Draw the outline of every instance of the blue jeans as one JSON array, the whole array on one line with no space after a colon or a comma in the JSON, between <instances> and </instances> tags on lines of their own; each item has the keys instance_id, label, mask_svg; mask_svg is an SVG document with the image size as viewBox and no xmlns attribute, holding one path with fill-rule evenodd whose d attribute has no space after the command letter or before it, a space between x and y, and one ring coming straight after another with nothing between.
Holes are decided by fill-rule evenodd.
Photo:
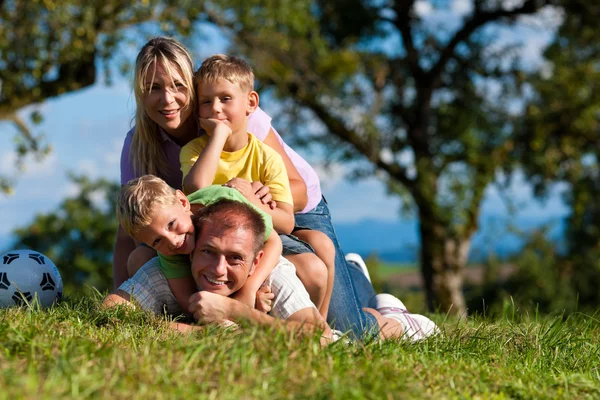
<instances>
[{"instance_id":1,"label":"blue jeans","mask_svg":"<svg viewBox=\"0 0 600 400\"><path fill-rule=\"evenodd\" d=\"M326 201L322 199L316 207L307 213L303 214L295 214L296 226L320 231L326 234L332 241L336 249L335 262L335 272L333 290L328 312L328 322L332 328L345 332L353 333L356 338L363 338L367 335L375 335L378 331L378 325L375 318L372 314L364 312L362 308L368 306L369 299L374 296L375 292L371 284L359 268L351 263L346 263L345 256L340 247L331 219Z\"/></svg>"}]
</instances>

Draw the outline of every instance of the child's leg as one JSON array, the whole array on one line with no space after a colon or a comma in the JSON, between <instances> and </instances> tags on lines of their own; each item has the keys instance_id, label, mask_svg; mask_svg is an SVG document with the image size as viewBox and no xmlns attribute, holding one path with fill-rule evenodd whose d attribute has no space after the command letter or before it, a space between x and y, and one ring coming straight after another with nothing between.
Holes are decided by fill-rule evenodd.
<instances>
[{"instance_id":1,"label":"child's leg","mask_svg":"<svg viewBox=\"0 0 600 400\"><path fill-rule=\"evenodd\" d=\"M324 263L313 253L303 253L301 254L291 254L284 256L296 267L296 274L305 287L309 295L311 300L320 311L321 309L326 292L327 274L327 269Z\"/></svg>"},{"instance_id":2,"label":"child's leg","mask_svg":"<svg viewBox=\"0 0 600 400\"><path fill-rule=\"evenodd\" d=\"M155 250L151 248L144 245L140 245L133 250L130 254L127 262L127 266L128 276L131 277L147 262L153 258L157 256L157 254Z\"/></svg>"},{"instance_id":3,"label":"child's leg","mask_svg":"<svg viewBox=\"0 0 600 400\"><path fill-rule=\"evenodd\" d=\"M189 309L189 299L191 295L197 291L195 283L191 275L189 277L177 278L173 278L167 279L168 283L175 298L185 314L189 314L188 307Z\"/></svg>"},{"instance_id":4,"label":"child's leg","mask_svg":"<svg viewBox=\"0 0 600 400\"><path fill-rule=\"evenodd\" d=\"M318 308L322 316L327 320L327 315L334 283L335 257L335 249L333 243L329 237L320 231L306 229L302 229L293 232L294 235L312 246L316 254L326 266L327 270L326 288L322 304Z\"/></svg>"}]
</instances>

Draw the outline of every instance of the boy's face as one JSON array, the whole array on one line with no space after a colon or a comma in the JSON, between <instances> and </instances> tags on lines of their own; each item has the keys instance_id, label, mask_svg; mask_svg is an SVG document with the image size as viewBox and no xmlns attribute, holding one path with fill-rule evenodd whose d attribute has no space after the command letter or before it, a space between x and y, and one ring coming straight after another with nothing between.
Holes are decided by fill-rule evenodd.
<instances>
[{"instance_id":1,"label":"boy's face","mask_svg":"<svg viewBox=\"0 0 600 400\"><path fill-rule=\"evenodd\" d=\"M208 118L217 119L222 121L231 128L233 134L242 132L246 134L247 116L255 110L258 105L258 94L253 91L249 93L244 92L237 84L233 84L224 78L213 83L198 83L198 92L199 110L200 118Z\"/></svg>"},{"instance_id":2,"label":"boy's face","mask_svg":"<svg viewBox=\"0 0 600 400\"><path fill-rule=\"evenodd\" d=\"M195 244L195 230L191 218L190 203L182 192L178 190L176 193L177 199L177 203L172 205L164 206L156 205L153 210L154 215L150 224L139 231L136 238L164 255L170 255L183 254L188 255L193 252Z\"/></svg>"},{"instance_id":3,"label":"boy's face","mask_svg":"<svg viewBox=\"0 0 600 400\"><path fill-rule=\"evenodd\" d=\"M252 274L262 255L262 251L255 256L253 250L254 239L251 230L224 228L217 223L207 223L199 233L191 261L192 265L192 274L199 291L207 291L225 296L229 296L239 290L246 283L248 276Z\"/></svg>"}]
</instances>

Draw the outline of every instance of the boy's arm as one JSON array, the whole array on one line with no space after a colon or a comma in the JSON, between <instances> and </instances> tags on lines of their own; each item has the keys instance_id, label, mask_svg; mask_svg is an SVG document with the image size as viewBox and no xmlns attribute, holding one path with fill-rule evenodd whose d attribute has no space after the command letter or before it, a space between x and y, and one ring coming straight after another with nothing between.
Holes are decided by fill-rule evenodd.
<instances>
[{"instance_id":1,"label":"boy's arm","mask_svg":"<svg viewBox=\"0 0 600 400\"><path fill-rule=\"evenodd\" d=\"M226 143L231 134L231 129L224 123L215 119L201 119L201 126L208 132L209 138L205 147L199 155L196 161L189 171L184 177L183 182L184 193L188 194L212 184L216 174L221 154Z\"/></svg>"},{"instance_id":2,"label":"boy's arm","mask_svg":"<svg viewBox=\"0 0 600 400\"><path fill-rule=\"evenodd\" d=\"M302 211L306 206L308 199L306 184L282 146L271 128L263 142L276 151L280 155L284 162L288 177L294 205L294 212Z\"/></svg>"},{"instance_id":3,"label":"boy's arm","mask_svg":"<svg viewBox=\"0 0 600 400\"><path fill-rule=\"evenodd\" d=\"M279 261L282 251L282 244L281 240L276 232L272 230L263 248L264 254L257 265L253 274L249 276L243 287L231 296L242 303L254 308L255 306L256 294L263 283L271 273Z\"/></svg>"},{"instance_id":4,"label":"boy's arm","mask_svg":"<svg viewBox=\"0 0 600 400\"><path fill-rule=\"evenodd\" d=\"M190 275L189 277L175 278L171 278L167 279L170 288L176 300L182 309L186 311L189 306L189 297L197 290L193 279Z\"/></svg>"},{"instance_id":5,"label":"boy's arm","mask_svg":"<svg viewBox=\"0 0 600 400\"><path fill-rule=\"evenodd\" d=\"M259 208L272 217L273 225L274 229L279 233L284 234L290 234L293 230L295 221L294 219L293 206L290 204L282 202L276 202L277 205L275 209L271 209L268 205L262 203L254 193L251 183L242 178L233 178L224 185L229 187L234 188L241 192L251 203Z\"/></svg>"}]
</instances>

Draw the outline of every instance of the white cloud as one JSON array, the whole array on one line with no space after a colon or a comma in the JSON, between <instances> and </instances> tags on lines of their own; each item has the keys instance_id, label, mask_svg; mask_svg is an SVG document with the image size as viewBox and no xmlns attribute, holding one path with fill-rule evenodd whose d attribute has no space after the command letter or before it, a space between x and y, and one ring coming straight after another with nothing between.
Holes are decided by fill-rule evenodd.
<instances>
[{"instance_id":1,"label":"white cloud","mask_svg":"<svg viewBox=\"0 0 600 400\"><path fill-rule=\"evenodd\" d=\"M434 10L432 5L430 1L420 0L419 0L415 2L414 9L415 13L420 17L425 17L431 14Z\"/></svg>"},{"instance_id":2,"label":"white cloud","mask_svg":"<svg viewBox=\"0 0 600 400\"><path fill-rule=\"evenodd\" d=\"M41 177L46 177L56 176L55 172L58 162L55 153L51 153L40 160L30 154L26 155L23 161L23 169L19 170L16 165L18 156L16 152L13 150L4 153L0 157L0 174L5 175L22 178Z\"/></svg>"},{"instance_id":3,"label":"white cloud","mask_svg":"<svg viewBox=\"0 0 600 400\"><path fill-rule=\"evenodd\" d=\"M451 5L451 8L452 12L456 14L461 16L471 14L473 10L473 6L472 1L468 0L454 0Z\"/></svg>"}]
</instances>

